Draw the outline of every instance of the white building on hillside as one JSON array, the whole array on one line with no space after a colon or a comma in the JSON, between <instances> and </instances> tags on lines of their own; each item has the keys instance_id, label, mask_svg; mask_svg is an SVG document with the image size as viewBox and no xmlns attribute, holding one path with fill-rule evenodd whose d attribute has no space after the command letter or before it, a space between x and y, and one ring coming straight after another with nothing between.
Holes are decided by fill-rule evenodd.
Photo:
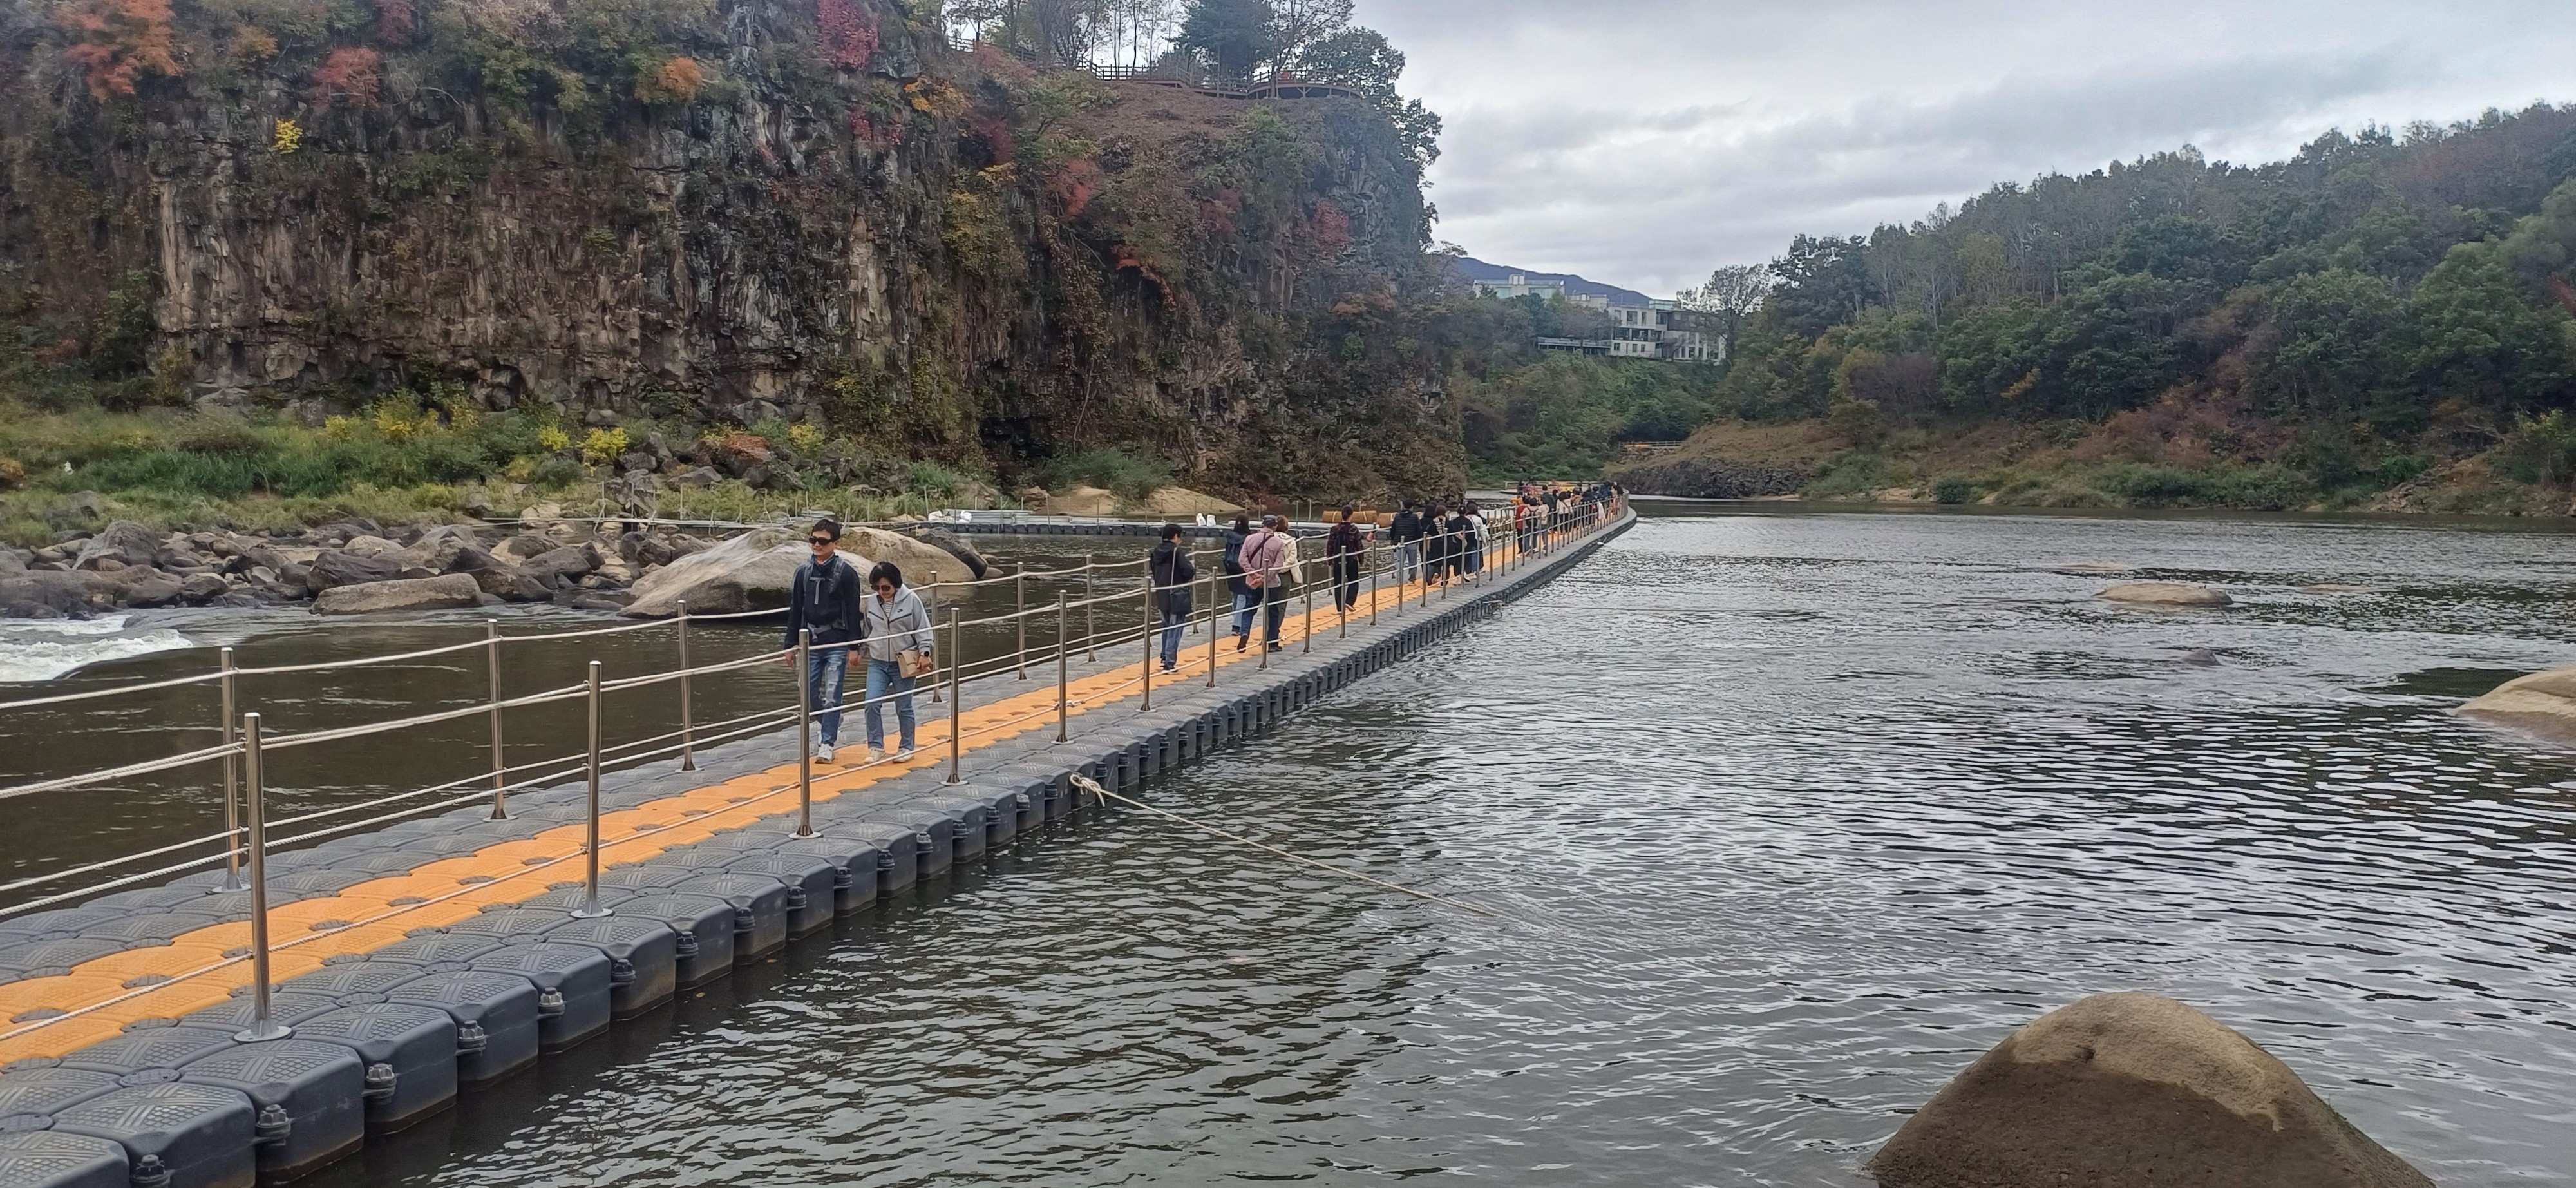
<instances>
[{"instance_id":1,"label":"white building on hillside","mask_svg":"<svg viewBox=\"0 0 2576 1188\"><path fill-rule=\"evenodd\" d=\"M1531 296L1536 296L1546 300L1567 300L1565 282L1560 279L1542 279L1533 281L1526 274L1512 273L1504 281L1474 281L1477 296L1510 299Z\"/></svg>"}]
</instances>

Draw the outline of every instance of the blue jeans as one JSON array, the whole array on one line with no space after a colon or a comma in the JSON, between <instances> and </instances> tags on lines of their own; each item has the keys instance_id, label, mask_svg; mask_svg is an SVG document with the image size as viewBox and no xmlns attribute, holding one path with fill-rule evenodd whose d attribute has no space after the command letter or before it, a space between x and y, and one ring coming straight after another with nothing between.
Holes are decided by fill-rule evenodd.
<instances>
[{"instance_id":1,"label":"blue jeans","mask_svg":"<svg viewBox=\"0 0 2576 1188\"><path fill-rule=\"evenodd\" d=\"M806 678L811 708L815 710L820 745L834 746L842 719L840 707L845 676L850 652L846 647L840 645L817 646L810 650Z\"/></svg>"},{"instance_id":2,"label":"blue jeans","mask_svg":"<svg viewBox=\"0 0 2576 1188\"><path fill-rule=\"evenodd\" d=\"M1393 546L1397 584L1403 584L1416 580L1419 576L1421 548L1418 542L1403 542Z\"/></svg>"},{"instance_id":3,"label":"blue jeans","mask_svg":"<svg viewBox=\"0 0 2576 1188\"><path fill-rule=\"evenodd\" d=\"M1161 614L1162 624L1161 661L1163 668L1169 670L1176 666L1184 627L1191 617L1189 613L1164 610Z\"/></svg>"},{"instance_id":4,"label":"blue jeans","mask_svg":"<svg viewBox=\"0 0 2576 1188\"><path fill-rule=\"evenodd\" d=\"M1255 608L1259 606L1262 600L1260 592L1235 593L1233 605L1233 635L1248 636L1252 626Z\"/></svg>"},{"instance_id":5,"label":"blue jeans","mask_svg":"<svg viewBox=\"0 0 2576 1188\"><path fill-rule=\"evenodd\" d=\"M1267 612L1266 617L1264 639L1267 645L1277 646L1287 608L1288 592L1284 587L1273 585L1265 588L1262 593L1267 595L1265 602Z\"/></svg>"},{"instance_id":6,"label":"blue jeans","mask_svg":"<svg viewBox=\"0 0 2576 1188\"><path fill-rule=\"evenodd\" d=\"M883 700L889 691L893 692L900 731L900 749L912 749L915 744L916 723L914 702L911 692L916 686L916 679L901 676L898 661L870 659L867 672L864 715L868 746L873 749L882 749L884 739L883 716Z\"/></svg>"}]
</instances>

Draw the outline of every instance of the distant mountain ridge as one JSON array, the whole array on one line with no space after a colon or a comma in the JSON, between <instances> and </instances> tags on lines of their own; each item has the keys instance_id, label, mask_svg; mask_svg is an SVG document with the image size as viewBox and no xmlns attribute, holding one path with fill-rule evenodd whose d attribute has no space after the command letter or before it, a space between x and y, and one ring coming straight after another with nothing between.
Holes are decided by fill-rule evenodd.
<instances>
[{"instance_id":1,"label":"distant mountain ridge","mask_svg":"<svg viewBox=\"0 0 2576 1188\"><path fill-rule=\"evenodd\" d=\"M1590 280L1574 274L1549 273L1488 263L1474 258L1461 256L1455 259L1457 271L1469 281L1493 282L1507 280L1512 274L1521 274L1532 280L1564 281L1568 296L1589 295L1608 297L1618 304L1640 306L1648 304L1650 299L1641 292Z\"/></svg>"}]
</instances>

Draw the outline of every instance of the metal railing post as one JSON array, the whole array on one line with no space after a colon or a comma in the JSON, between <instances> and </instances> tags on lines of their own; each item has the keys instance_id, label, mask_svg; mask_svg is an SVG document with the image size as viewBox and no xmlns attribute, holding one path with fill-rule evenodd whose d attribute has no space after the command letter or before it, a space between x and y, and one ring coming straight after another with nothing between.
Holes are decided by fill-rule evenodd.
<instances>
[{"instance_id":1,"label":"metal railing post","mask_svg":"<svg viewBox=\"0 0 2576 1188\"><path fill-rule=\"evenodd\" d=\"M1153 677L1158 658L1159 624L1156 611L1154 578L1149 562L1143 584L1144 630L1144 654L1141 672L1142 702L1139 712L1150 712L1152 707Z\"/></svg>"},{"instance_id":2,"label":"metal railing post","mask_svg":"<svg viewBox=\"0 0 2576 1188\"><path fill-rule=\"evenodd\" d=\"M811 628L802 628L799 632L796 655L799 714L798 740L799 746L799 824L793 835L801 838L815 835L811 824L811 782L813 710L811 684Z\"/></svg>"},{"instance_id":3,"label":"metal railing post","mask_svg":"<svg viewBox=\"0 0 2576 1188\"><path fill-rule=\"evenodd\" d=\"M680 703L681 746L680 771L693 771L697 769L694 759L693 742L693 714L688 625L689 619L685 599L675 602L677 614L677 640L680 673L678 679Z\"/></svg>"},{"instance_id":4,"label":"metal railing post","mask_svg":"<svg viewBox=\"0 0 2576 1188\"><path fill-rule=\"evenodd\" d=\"M959 675L963 659L962 636L958 609L952 605L950 612L949 710L950 744L949 771L944 783L953 785L961 783L962 737L962 705Z\"/></svg>"},{"instance_id":5,"label":"metal railing post","mask_svg":"<svg viewBox=\"0 0 2576 1188\"><path fill-rule=\"evenodd\" d=\"M1084 587L1086 603L1086 660L1096 662L1096 625L1093 598L1094 554L1086 553L1084 565Z\"/></svg>"},{"instance_id":6,"label":"metal railing post","mask_svg":"<svg viewBox=\"0 0 2576 1188\"><path fill-rule=\"evenodd\" d=\"M1058 730L1055 742L1061 744L1069 741L1069 647L1067 597L1065 592L1060 591L1057 611L1057 658L1058 693L1057 704Z\"/></svg>"},{"instance_id":7,"label":"metal railing post","mask_svg":"<svg viewBox=\"0 0 2576 1188\"><path fill-rule=\"evenodd\" d=\"M1369 567L1370 583L1370 604L1369 621L1372 626L1377 625L1379 608L1380 594L1379 588L1380 568L1374 564Z\"/></svg>"},{"instance_id":8,"label":"metal railing post","mask_svg":"<svg viewBox=\"0 0 2576 1188\"><path fill-rule=\"evenodd\" d=\"M1209 590L1210 626L1208 633L1208 688L1215 688L1219 660L1218 653L1218 640L1223 633L1217 630L1217 616L1220 612L1216 593L1218 586L1216 574L1212 570L1208 579Z\"/></svg>"},{"instance_id":9,"label":"metal railing post","mask_svg":"<svg viewBox=\"0 0 2576 1188\"><path fill-rule=\"evenodd\" d=\"M1015 619L1018 631L1018 640L1016 658L1018 679L1024 681L1028 679L1026 660L1027 645L1026 636L1025 563L1016 565L1014 576L1015 604Z\"/></svg>"},{"instance_id":10,"label":"metal railing post","mask_svg":"<svg viewBox=\"0 0 2576 1188\"><path fill-rule=\"evenodd\" d=\"M1303 608L1301 619L1301 654L1311 653L1314 628L1312 621L1314 581L1310 579L1302 582ZM1292 538L1292 559L1303 543ZM1298 560L1299 569L1303 572L1302 560Z\"/></svg>"},{"instance_id":11,"label":"metal railing post","mask_svg":"<svg viewBox=\"0 0 2576 1188\"><path fill-rule=\"evenodd\" d=\"M224 759L224 805L226 856L226 874L223 890L237 890L242 888L240 866L242 841L238 807L241 757L228 749ZM221 674L221 708L222 744L228 748L234 747L238 737L235 721L237 696L234 651L230 646L219 650Z\"/></svg>"},{"instance_id":12,"label":"metal railing post","mask_svg":"<svg viewBox=\"0 0 2576 1188\"><path fill-rule=\"evenodd\" d=\"M613 914L613 910L601 905L599 898L601 862L601 739L602 733L601 662L594 660L588 663L587 678L586 846L586 891L583 906L569 913L576 918L597 918Z\"/></svg>"},{"instance_id":13,"label":"metal railing post","mask_svg":"<svg viewBox=\"0 0 2576 1188\"><path fill-rule=\"evenodd\" d=\"M250 1043L287 1038L293 1031L273 1019L270 940L266 878L266 826L260 714L247 712L241 720L248 813L249 882L253 1000L253 1021L248 1028L235 1034L236 1041Z\"/></svg>"},{"instance_id":14,"label":"metal railing post","mask_svg":"<svg viewBox=\"0 0 2576 1188\"><path fill-rule=\"evenodd\" d=\"M508 779L504 743L501 697L500 639L497 619L486 618L486 647L489 711L489 733L492 768L493 805L490 820L508 820L506 797Z\"/></svg>"}]
</instances>

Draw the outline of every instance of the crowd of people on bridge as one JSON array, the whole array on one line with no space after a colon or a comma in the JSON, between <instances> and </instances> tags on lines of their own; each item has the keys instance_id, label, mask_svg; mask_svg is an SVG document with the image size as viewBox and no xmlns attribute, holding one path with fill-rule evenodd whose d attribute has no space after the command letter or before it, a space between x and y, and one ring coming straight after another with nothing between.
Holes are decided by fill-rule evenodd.
<instances>
[{"instance_id":1,"label":"crowd of people on bridge","mask_svg":"<svg viewBox=\"0 0 2576 1188\"><path fill-rule=\"evenodd\" d=\"M875 562L864 575L837 551L842 526L828 517L815 522L807 535L812 554L791 577L784 646L792 666L802 645L806 658L799 676L816 725L815 761L833 762L842 718L843 687L853 651L866 660L864 716L869 760L886 758L883 710L891 701L900 727L895 760L911 759L917 742L913 690L934 668L934 627L925 603L893 562ZM1498 538L1528 553L1549 533L1590 527L1613 510L1625 494L1614 483L1581 484L1521 483L1490 507L1474 499L1403 501L1383 528L1396 584L1435 587L1477 576L1500 551ZM1304 580L1295 536L1282 516L1238 513L1223 538L1222 571L1232 598L1232 632L1238 653L1249 648L1256 623L1262 628L1262 648L1277 652L1291 595ZM1193 593L1199 573L1180 524L1165 524L1146 562L1158 622L1160 670L1177 671L1182 633L1195 612ZM1359 605L1367 554L1378 530L1346 503L1323 539L1323 578L1334 609L1347 614Z\"/></svg>"}]
</instances>

